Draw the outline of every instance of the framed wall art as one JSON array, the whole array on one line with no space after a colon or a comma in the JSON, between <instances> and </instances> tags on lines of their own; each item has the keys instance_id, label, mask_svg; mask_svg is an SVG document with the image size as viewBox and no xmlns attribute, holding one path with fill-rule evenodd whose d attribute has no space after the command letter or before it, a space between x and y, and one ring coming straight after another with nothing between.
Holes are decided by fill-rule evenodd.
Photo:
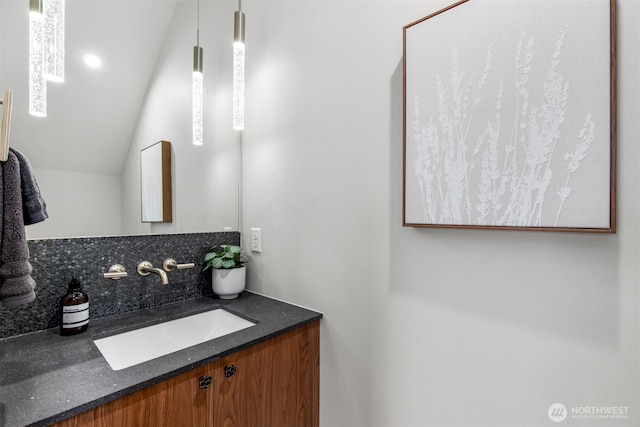
<instances>
[{"instance_id":1,"label":"framed wall art","mask_svg":"<svg viewBox=\"0 0 640 427\"><path fill-rule=\"evenodd\" d=\"M463 0L403 27L403 226L564 231L615 233L616 192L615 0Z\"/></svg>"}]
</instances>

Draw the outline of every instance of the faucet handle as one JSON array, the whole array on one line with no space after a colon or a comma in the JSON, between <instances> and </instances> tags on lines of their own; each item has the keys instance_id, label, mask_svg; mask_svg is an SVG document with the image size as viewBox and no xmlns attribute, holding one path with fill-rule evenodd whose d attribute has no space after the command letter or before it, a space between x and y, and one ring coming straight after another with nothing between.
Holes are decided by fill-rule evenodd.
<instances>
[{"instance_id":1,"label":"faucet handle","mask_svg":"<svg viewBox=\"0 0 640 427\"><path fill-rule=\"evenodd\" d=\"M119 280L120 278L127 277L128 275L124 266L120 264L113 264L109 269L107 273L103 273L104 278L107 279Z\"/></svg>"},{"instance_id":2,"label":"faucet handle","mask_svg":"<svg viewBox=\"0 0 640 427\"><path fill-rule=\"evenodd\" d=\"M164 270L169 272L174 270L177 269L182 269L193 268L195 267L195 263L191 263L177 264L176 260L172 258L168 258L163 262L163 266Z\"/></svg>"}]
</instances>

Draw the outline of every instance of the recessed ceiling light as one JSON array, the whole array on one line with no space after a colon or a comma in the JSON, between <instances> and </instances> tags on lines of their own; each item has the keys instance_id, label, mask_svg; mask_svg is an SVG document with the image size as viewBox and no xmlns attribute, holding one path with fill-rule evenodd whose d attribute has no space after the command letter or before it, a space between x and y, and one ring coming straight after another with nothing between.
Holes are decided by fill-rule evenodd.
<instances>
[{"instance_id":1,"label":"recessed ceiling light","mask_svg":"<svg viewBox=\"0 0 640 427\"><path fill-rule=\"evenodd\" d=\"M94 54L86 54L82 57L85 63L88 67L95 68L99 68L102 66L102 62L101 58Z\"/></svg>"}]
</instances>

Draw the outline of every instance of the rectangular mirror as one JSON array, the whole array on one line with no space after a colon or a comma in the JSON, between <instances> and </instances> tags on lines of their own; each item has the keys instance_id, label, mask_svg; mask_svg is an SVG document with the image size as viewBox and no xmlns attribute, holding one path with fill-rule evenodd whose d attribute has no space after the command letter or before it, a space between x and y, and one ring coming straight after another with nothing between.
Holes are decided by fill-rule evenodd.
<instances>
[{"instance_id":1,"label":"rectangular mirror","mask_svg":"<svg viewBox=\"0 0 640 427\"><path fill-rule=\"evenodd\" d=\"M141 188L142 212L141 216L142 222L172 222L172 204L171 143L167 141L161 141L141 150Z\"/></svg>"}]
</instances>

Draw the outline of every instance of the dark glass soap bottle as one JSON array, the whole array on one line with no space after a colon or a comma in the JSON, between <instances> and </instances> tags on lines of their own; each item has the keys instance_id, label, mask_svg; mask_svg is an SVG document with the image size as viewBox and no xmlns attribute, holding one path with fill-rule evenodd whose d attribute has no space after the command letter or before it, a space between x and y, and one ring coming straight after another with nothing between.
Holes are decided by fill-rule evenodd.
<instances>
[{"instance_id":1,"label":"dark glass soap bottle","mask_svg":"<svg viewBox=\"0 0 640 427\"><path fill-rule=\"evenodd\" d=\"M74 277L69 284L67 294L61 298L60 305L60 334L65 336L78 334L87 330L89 322L89 300L88 296L82 289L80 281Z\"/></svg>"}]
</instances>

